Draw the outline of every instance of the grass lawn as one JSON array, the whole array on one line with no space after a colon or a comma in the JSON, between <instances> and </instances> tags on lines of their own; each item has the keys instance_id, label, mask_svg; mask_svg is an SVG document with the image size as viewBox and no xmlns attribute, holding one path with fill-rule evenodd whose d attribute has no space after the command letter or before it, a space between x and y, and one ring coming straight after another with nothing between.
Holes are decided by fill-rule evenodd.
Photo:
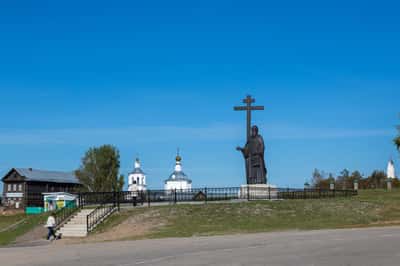
<instances>
[{"instance_id":1,"label":"grass lawn","mask_svg":"<svg viewBox=\"0 0 400 266\"><path fill-rule=\"evenodd\" d=\"M39 225L44 224L47 218L46 214L29 216L24 214L17 214L19 215L7 216L0 216L0 230L15 223L19 221L24 220L23 222L13 229L2 232L0 232L0 246L6 245L14 242L17 237L22 235L28 232L34 228Z\"/></svg>"},{"instance_id":2,"label":"grass lawn","mask_svg":"<svg viewBox=\"0 0 400 266\"><path fill-rule=\"evenodd\" d=\"M0 231L1 231L6 228L20 221L21 221L27 217L23 214L15 214L17 215L4 216L0 216Z\"/></svg>"},{"instance_id":3,"label":"grass lawn","mask_svg":"<svg viewBox=\"0 0 400 266\"><path fill-rule=\"evenodd\" d=\"M137 224L144 223L161 224L161 226L156 226L140 236L135 235L132 239L145 238L184 237L263 232L293 230L309 230L394 225L400 225L400 190L389 192L381 190L369 191L360 191L359 196L351 198L344 198L312 200L260 201L256 202L230 203L199 205L177 205L147 208L143 208L121 212L113 215L106 223L100 226L94 235L118 229L118 225L130 218L137 217Z\"/></svg>"}]
</instances>

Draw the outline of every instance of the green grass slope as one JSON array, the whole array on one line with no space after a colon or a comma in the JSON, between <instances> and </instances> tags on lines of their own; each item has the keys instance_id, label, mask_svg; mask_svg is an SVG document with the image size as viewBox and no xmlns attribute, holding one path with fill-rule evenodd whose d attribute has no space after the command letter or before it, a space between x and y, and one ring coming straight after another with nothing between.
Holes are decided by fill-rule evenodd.
<instances>
[{"instance_id":1,"label":"green grass slope","mask_svg":"<svg viewBox=\"0 0 400 266\"><path fill-rule=\"evenodd\" d=\"M361 191L359 196L351 198L342 198L314 200L259 201L255 202L230 203L199 205L178 205L135 209L115 214L111 219L99 228L95 233L103 233L116 227L130 217L147 217L141 221L136 222L162 224L162 226L156 227L140 237L136 236L131 238L149 238L182 237L202 236L228 234L264 232L290 230L304 230L327 229L360 227L375 226L400 225L400 190L389 192L381 190Z\"/></svg>"},{"instance_id":2,"label":"green grass slope","mask_svg":"<svg viewBox=\"0 0 400 266\"><path fill-rule=\"evenodd\" d=\"M0 246L8 245L14 242L16 238L23 235L33 229L39 225L44 225L48 215L45 214L33 216L28 216L24 214L17 214L19 215L7 216L0 216L0 231L5 228L20 221L24 221L16 226L6 231L0 232Z\"/></svg>"}]
</instances>

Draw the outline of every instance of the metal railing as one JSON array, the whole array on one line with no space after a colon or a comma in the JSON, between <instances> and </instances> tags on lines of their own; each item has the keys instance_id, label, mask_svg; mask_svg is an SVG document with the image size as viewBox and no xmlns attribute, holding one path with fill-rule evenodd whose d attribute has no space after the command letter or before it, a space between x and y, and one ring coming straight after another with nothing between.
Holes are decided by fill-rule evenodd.
<instances>
[{"instance_id":1,"label":"metal railing","mask_svg":"<svg viewBox=\"0 0 400 266\"><path fill-rule=\"evenodd\" d=\"M88 215L86 220L87 224L87 232L89 233L93 231L96 226L100 223L107 217L116 211L116 207L113 203L112 205L103 204L99 206Z\"/></svg>"},{"instance_id":2,"label":"metal railing","mask_svg":"<svg viewBox=\"0 0 400 266\"><path fill-rule=\"evenodd\" d=\"M281 188L249 186L241 187L211 188L203 188L179 190L152 190L132 192L127 191L115 192L81 193L79 201L82 206L103 204L105 203L112 204L119 209L121 204L132 204L133 206L146 204L149 206L152 204L163 203L174 204L182 202L206 202L245 200L249 201L256 200L281 200L304 199L316 199L340 197L351 197L359 194L354 190L338 190L316 189L301 189Z\"/></svg>"},{"instance_id":3,"label":"metal railing","mask_svg":"<svg viewBox=\"0 0 400 266\"><path fill-rule=\"evenodd\" d=\"M71 217L80 209L77 205L75 201L70 201L72 202L68 202L65 207L55 212L56 228L58 228L62 225Z\"/></svg>"},{"instance_id":4,"label":"metal railing","mask_svg":"<svg viewBox=\"0 0 400 266\"><path fill-rule=\"evenodd\" d=\"M84 193L80 193L79 196L79 206L83 207L86 206L91 206L101 205L105 203L111 203L116 204L117 202L117 192L86 192Z\"/></svg>"}]
</instances>

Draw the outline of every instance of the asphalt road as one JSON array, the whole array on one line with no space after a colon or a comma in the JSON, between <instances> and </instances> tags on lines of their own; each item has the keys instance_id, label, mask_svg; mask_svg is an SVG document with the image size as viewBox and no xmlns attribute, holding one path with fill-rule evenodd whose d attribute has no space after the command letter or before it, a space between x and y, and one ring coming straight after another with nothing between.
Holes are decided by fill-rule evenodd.
<instances>
[{"instance_id":1,"label":"asphalt road","mask_svg":"<svg viewBox=\"0 0 400 266\"><path fill-rule=\"evenodd\" d=\"M140 265L256 265L300 265L316 266L325 265L396 266L400 265L400 227L362 229L313 231L305 232L290 232L196 238L152 240L74 245L65 245L58 243L46 246L18 248L6 248L0 249L0 265L5 266L19 265L66 266L84 265L93 266L113 265L117 266Z\"/></svg>"}]
</instances>

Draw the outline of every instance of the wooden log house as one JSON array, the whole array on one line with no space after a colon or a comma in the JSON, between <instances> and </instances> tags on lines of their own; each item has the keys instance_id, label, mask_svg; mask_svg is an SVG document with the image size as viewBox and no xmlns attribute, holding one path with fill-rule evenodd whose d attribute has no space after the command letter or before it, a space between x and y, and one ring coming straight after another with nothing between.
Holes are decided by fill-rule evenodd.
<instances>
[{"instance_id":1,"label":"wooden log house","mask_svg":"<svg viewBox=\"0 0 400 266\"><path fill-rule=\"evenodd\" d=\"M54 192L64 192L73 193L78 191L81 185L73 172L64 172L52 171L38 170L30 168L13 168L2 178L3 184L3 202L5 206L14 208L37 207L43 207L43 193Z\"/></svg>"}]
</instances>

